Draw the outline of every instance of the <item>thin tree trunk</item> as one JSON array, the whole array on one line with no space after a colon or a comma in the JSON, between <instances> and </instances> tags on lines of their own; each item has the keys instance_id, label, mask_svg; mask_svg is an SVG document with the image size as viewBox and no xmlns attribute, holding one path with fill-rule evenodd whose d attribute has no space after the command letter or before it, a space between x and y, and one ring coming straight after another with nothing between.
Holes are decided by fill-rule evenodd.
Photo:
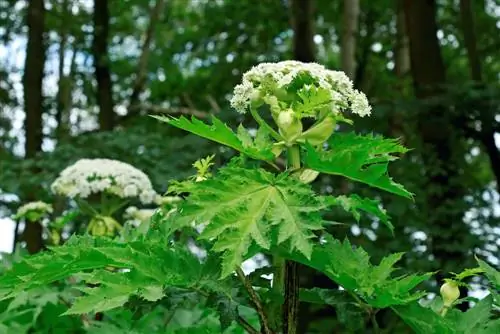
<instances>
[{"instance_id":1,"label":"thin tree trunk","mask_svg":"<svg viewBox=\"0 0 500 334\"><path fill-rule=\"evenodd\" d=\"M316 52L314 42L314 15L315 5L314 0L291 0L291 23L294 32L293 39L293 53L294 59L303 62L313 62L315 59L315 54Z\"/></svg>"},{"instance_id":2,"label":"thin tree trunk","mask_svg":"<svg viewBox=\"0 0 500 334\"><path fill-rule=\"evenodd\" d=\"M494 112L489 108L489 104L482 98L474 99L472 108L479 108L479 116L481 123L481 130L478 137L489 157L491 167L496 179L497 189L500 193L500 151L496 145L495 136L495 131L493 127L495 123ZM460 0L460 12L462 27L462 31L469 64L469 68L472 80L477 84L477 88L484 88L480 56L477 47L477 40L475 30L475 25L470 0Z\"/></svg>"},{"instance_id":3,"label":"thin tree trunk","mask_svg":"<svg viewBox=\"0 0 500 334\"><path fill-rule=\"evenodd\" d=\"M113 129L115 116L114 111L114 106L112 92L112 84L109 66L108 41L109 33L109 22L110 18L109 9L109 0L94 0L94 11L93 15L94 25L93 48L93 54L95 71L95 75L97 83L97 100L99 107L99 125L101 130L108 131Z\"/></svg>"},{"instance_id":4,"label":"thin tree trunk","mask_svg":"<svg viewBox=\"0 0 500 334\"><path fill-rule=\"evenodd\" d=\"M397 0L396 27L396 32L395 59L395 68L394 68L396 76L401 79L410 71L410 59L408 38L406 32L406 27L404 10L403 3L404 0Z\"/></svg>"},{"instance_id":5,"label":"thin tree trunk","mask_svg":"<svg viewBox=\"0 0 500 334\"><path fill-rule=\"evenodd\" d=\"M42 85L44 70L46 48L44 39L45 19L45 9L43 0L31 0L28 5L27 14L28 37L25 63L23 79L25 112L26 116L24 125L26 133L25 150L26 158L33 159L37 153L41 151L43 137L42 126L43 100ZM30 253L35 253L41 250L43 246L42 233L42 226L37 222L30 222L26 224L23 234L23 239L27 244L27 248ZM27 195L28 200L34 200L34 196L33 193ZM38 173L34 169L32 173Z\"/></svg>"},{"instance_id":6,"label":"thin tree trunk","mask_svg":"<svg viewBox=\"0 0 500 334\"><path fill-rule=\"evenodd\" d=\"M469 63L469 67L471 74L471 78L478 83L482 82L482 74L480 58L477 49L477 41L475 33L475 28L472 9L470 0L460 0L460 13L465 47L467 51L467 55Z\"/></svg>"},{"instance_id":7,"label":"thin tree trunk","mask_svg":"<svg viewBox=\"0 0 500 334\"><path fill-rule=\"evenodd\" d=\"M160 18L163 13L165 6L165 0L157 0L154 6L150 10L150 22L145 34L144 39L142 46L135 79L133 86L133 90L130 98L129 105L129 109L135 107L139 102L139 96L143 91L146 83L147 73L147 66L151 49L151 44L155 30L157 24Z\"/></svg>"},{"instance_id":8,"label":"thin tree trunk","mask_svg":"<svg viewBox=\"0 0 500 334\"><path fill-rule=\"evenodd\" d=\"M418 116L418 128L423 145L421 158L425 169L425 192L419 195L426 195L425 202L420 209L428 226L432 226L432 231L436 231L434 235L430 235L430 250L435 257L434 266L443 272L461 269L459 267L467 264L468 252L466 239L469 234L468 229L463 222L463 209L460 204L466 192L460 181L460 166L463 162L462 158L459 132L455 125L455 118L445 105L438 104L430 101L443 93L443 86L446 81L446 73L437 38L436 7L436 0L423 1L405 0L404 6L410 50L411 70L416 96L422 101Z\"/></svg>"},{"instance_id":9,"label":"thin tree trunk","mask_svg":"<svg viewBox=\"0 0 500 334\"><path fill-rule=\"evenodd\" d=\"M406 32L406 26L404 12L404 0L396 0L396 39L394 47L394 73L397 78L397 81L395 86L395 90L400 96L404 96L405 84L405 77L410 71L410 59L408 39ZM393 111L390 120L390 129L392 137L399 137L404 144L405 141L404 120L403 113L400 109L400 107L396 107Z\"/></svg>"},{"instance_id":10,"label":"thin tree trunk","mask_svg":"<svg viewBox=\"0 0 500 334\"><path fill-rule=\"evenodd\" d=\"M360 9L359 0L344 0L343 25L341 44L341 65L342 69L351 80L353 80L356 72L356 45L359 23L359 13Z\"/></svg>"},{"instance_id":11,"label":"thin tree trunk","mask_svg":"<svg viewBox=\"0 0 500 334\"><path fill-rule=\"evenodd\" d=\"M64 72L66 56L65 55L68 37L68 25L67 18L69 17L68 6L68 0L64 0L62 4L61 21L60 41L58 53L59 60L58 73L59 80L58 85L57 99L56 118L57 125L56 132L56 138L58 143L69 135L69 127L67 123L69 110L71 102L71 80L69 76L67 77Z\"/></svg>"}]
</instances>

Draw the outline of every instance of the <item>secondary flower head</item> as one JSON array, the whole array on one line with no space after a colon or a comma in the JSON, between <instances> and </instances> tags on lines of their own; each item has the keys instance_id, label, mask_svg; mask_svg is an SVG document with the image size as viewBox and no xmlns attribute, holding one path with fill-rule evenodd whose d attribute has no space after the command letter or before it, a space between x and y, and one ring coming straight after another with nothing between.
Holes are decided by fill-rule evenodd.
<instances>
[{"instance_id":1,"label":"secondary flower head","mask_svg":"<svg viewBox=\"0 0 500 334\"><path fill-rule=\"evenodd\" d=\"M88 197L93 194L102 193L106 193L115 195L121 198L133 198L138 197L142 203L147 204L152 203L157 195L153 188L152 184L147 175L138 169L128 164L119 161L107 159L81 159L61 172L59 176L53 183L51 188L54 193L72 198L78 197L83 199Z\"/></svg>"},{"instance_id":2,"label":"secondary flower head","mask_svg":"<svg viewBox=\"0 0 500 334\"><path fill-rule=\"evenodd\" d=\"M51 205L41 201L37 201L35 202L30 202L23 205L18 208L15 218L19 219L19 218L23 217L31 221L36 221L44 216L52 213L53 209Z\"/></svg>"},{"instance_id":3,"label":"secondary flower head","mask_svg":"<svg viewBox=\"0 0 500 334\"><path fill-rule=\"evenodd\" d=\"M320 64L312 63L304 63L297 61L284 61L276 63L262 63L254 67L244 74L242 83L235 87L231 101L231 106L241 113L245 113L250 107L257 107L267 103L274 112L286 111L290 108L296 113L298 118L307 117L320 118L329 112L337 113L348 110L363 117L371 114L371 107L365 95L353 88L353 83L343 72L329 70Z\"/></svg>"},{"instance_id":4,"label":"secondary flower head","mask_svg":"<svg viewBox=\"0 0 500 334\"><path fill-rule=\"evenodd\" d=\"M126 220L133 221L137 223L141 223L149 221L156 211L156 209L139 209L134 206L130 206L132 207L128 207L125 211L124 217Z\"/></svg>"}]
</instances>

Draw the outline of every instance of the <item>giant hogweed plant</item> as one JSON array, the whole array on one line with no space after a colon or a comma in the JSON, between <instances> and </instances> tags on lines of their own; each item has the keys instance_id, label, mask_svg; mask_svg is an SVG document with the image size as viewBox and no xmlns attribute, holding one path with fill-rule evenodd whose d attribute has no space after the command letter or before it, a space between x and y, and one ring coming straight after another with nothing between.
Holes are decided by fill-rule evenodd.
<instances>
[{"instance_id":1,"label":"giant hogweed plant","mask_svg":"<svg viewBox=\"0 0 500 334\"><path fill-rule=\"evenodd\" d=\"M414 291L418 285L431 277L431 273L395 275L395 265L404 255L400 253L387 256L377 265L372 264L368 254L345 239L337 240L326 230L336 226L324 218L331 208L339 205L359 220L362 213L370 215L393 230L389 217L378 201L356 195L328 196L316 194L310 185L320 173L336 175L412 200L412 194L388 176L388 164L407 151L398 141L377 136L335 131L339 122L352 123L355 118L369 116L371 108L364 94L353 89L352 83L342 72L330 71L320 65L289 61L280 63L260 64L244 74L242 83L235 88L231 104L239 113L250 113L256 122L258 129L247 129L240 125L235 131L214 116L210 125L198 119L156 117L161 121L234 149L240 154L221 169L211 171L211 157L196 162L197 175L185 181L172 183L169 191L172 195L156 202L162 206L154 214L133 208L126 209L127 216L144 221L132 232L118 227L116 220L107 220L129 197L140 196L142 201L151 202L154 196L147 182L139 174L126 172L110 179L102 176L102 171L91 164L67 173L53 188L64 195L74 198L91 217L86 235L71 237L64 245L51 248L49 252L26 258L0 277L0 298L9 300L30 289L35 289L71 276L85 285L77 285L81 293L71 304L65 315L104 312L114 323L102 322L99 328L108 333L134 329L139 332L178 333L298 333L299 302L329 305L336 308L340 322L346 322L353 331L360 326L340 314L360 314L371 321L370 330L375 333L380 332L376 314L379 309L390 308L418 333L497 333L500 327L498 314L500 278L498 272L480 259L478 267L453 276L441 288L442 296L423 303L424 291ZM458 310L454 306L469 299L460 299L458 288L469 276L485 274L491 282L491 294L465 313ZM298 266L306 266L321 272L338 285L339 289L304 289L299 286ZM242 269L242 262L264 253L272 263L247 275ZM118 197L118 207L106 197L96 207L83 199L102 191ZM127 327L132 318L116 317L114 310L125 307L131 309L142 324ZM191 308L190 328L179 326L181 314ZM217 324L202 310L219 313Z\"/></svg>"}]
</instances>

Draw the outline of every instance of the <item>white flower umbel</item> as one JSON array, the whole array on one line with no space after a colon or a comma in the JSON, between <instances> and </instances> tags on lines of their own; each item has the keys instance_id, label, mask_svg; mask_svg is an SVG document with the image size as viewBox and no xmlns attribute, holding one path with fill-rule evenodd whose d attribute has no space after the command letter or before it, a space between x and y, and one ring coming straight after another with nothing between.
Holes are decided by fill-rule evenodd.
<instances>
[{"instance_id":1,"label":"white flower umbel","mask_svg":"<svg viewBox=\"0 0 500 334\"><path fill-rule=\"evenodd\" d=\"M150 180L147 175L138 169L128 164L119 161L107 159L81 159L61 172L59 176L53 183L51 188L54 193L72 198L78 198L83 199L87 198L91 195L100 193L111 194L123 199L138 198L144 204L152 203L157 195L153 188Z\"/></svg>"},{"instance_id":2,"label":"white flower umbel","mask_svg":"<svg viewBox=\"0 0 500 334\"><path fill-rule=\"evenodd\" d=\"M371 108L365 94L354 89L352 81L342 72L329 70L320 64L312 63L304 63L297 61L284 61L276 63L262 63L254 67L243 75L242 83L235 87L230 105L240 113L245 113L252 107L268 104L274 111L285 111L291 108L296 112L299 119L303 117L312 117L317 119L323 112L332 112L336 114L343 111L348 110L363 117L371 114ZM272 102L277 100L271 97L277 97L278 105Z\"/></svg>"},{"instance_id":3,"label":"white flower umbel","mask_svg":"<svg viewBox=\"0 0 500 334\"><path fill-rule=\"evenodd\" d=\"M124 218L129 221L136 223L135 225L149 221L156 211L156 209L139 209L134 206L130 206L132 207L128 207L125 211Z\"/></svg>"},{"instance_id":4,"label":"white flower umbel","mask_svg":"<svg viewBox=\"0 0 500 334\"><path fill-rule=\"evenodd\" d=\"M40 201L36 201L34 202L30 202L23 205L19 207L15 216L18 218L23 217L27 217L30 213L34 213L38 216L42 216L47 214L51 214L53 211L53 209L51 205L47 203Z\"/></svg>"}]
</instances>

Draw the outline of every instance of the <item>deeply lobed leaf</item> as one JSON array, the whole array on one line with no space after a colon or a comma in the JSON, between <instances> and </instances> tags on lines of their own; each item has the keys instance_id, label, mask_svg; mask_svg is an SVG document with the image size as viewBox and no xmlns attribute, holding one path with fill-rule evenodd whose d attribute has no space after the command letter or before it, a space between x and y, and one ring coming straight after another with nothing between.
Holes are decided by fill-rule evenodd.
<instances>
[{"instance_id":1,"label":"deeply lobed leaf","mask_svg":"<svg viewBox=\"0 0 500 334\"><path fill-rule=\"evenodd\" d=\"M297 250L307 258L311 256L313 245L311 240L314 236L312 231L322 229L323 222L320 211L327 206L320 198L316 197L310 186L301 183L288 177L286 173L277 176L262 169L249 169L233 166L221 169L214 178L198 183L191 182L174 185L175 191L191 193L179 209L180 214L172 219L179 225L188 225L193 222L206 225L199 238L214 241L213 251L224 253L222 276L226 276L233 272L235 267L241 264L243 256L253 242L265 249L269 249L272 243L281 244L287 242L289 250ZM277 230L277 241L273 240L271 230Z\"/></svg>"},{"instance_id":2,"label":"deeply lobed leaf","mask_svg":"<svg viewBox=\"0 0 500 334\"><path fill-rule=\"evenodd\" d=\"M271 150L272 146L270 141L265 139L268 137L263 128L259 130L259 134L254 141L248 132L241 124L238 130L238 134L234 133L230 128L216 117L212 115L212 125L207 124L193 116L190 120L183 116L179 118L160 116L152 116L156 119L199 136L216 142L232 148L254 159L269 161L274 159L274 155Z\"/></svg>"},{"instance_id":3,"label":"deeply lobed leaf","mask_svg":"<svg viewBox=\"0 0 500 334\"><path fill-rule=\"evenodd\" d=\"M319 151L311 145L306 145L305 165L309 168L324 173L343 176L352 180L366 184L403 197L412 198L413 194L407 191L402 185L395 182L388 176L388 163L399 158L395 154L407 153L407 149L393 139L386 139L380 136L370 135L363 136L352 133L334 133L329 142L330 150L325 152Z\"/></svg>"},{"instance_id":4,"label":"deeply lobed leaf","mask_svg":"<svg viewBox=\"0 0 500 334\"><path fill-rule=\"evenodd\" d=\"M218 281L220 264L211 258L203 263L194 255L185 249L174 247L167 247L161 239L154 238L125 243L86 236L82 237L73 237L66 245L54 248L50 253L32 256L15 265L0 277L0 299L6 299L28 290L38 288L59 280L75 275L84 282L98 286L93 288L78 287L84 293L65 314L72 314L103 311L123 306L133 295L145 300L155 301L164 297L164 288L173 287L198 291L205 289L207 294L211 292L226 294L228 289L227 282Z\"/></svg>"},{"instance_id":5,"label":"deeply lobed leaf","mask_svg":"<svg viewBox=\"0 0 500 334\"><path fill-rule=\"evenodd\" d=\"M354 248L347 239L343 243L330 236L325 236L321 245L315 246L310 260L296 253L287 255L283 250L282 256L302 263L322 272L345 289L354 292L373 307L382 308L397 305L405 304L422 297L422 293L413 293L412 291L416 286L430 277L430 273L419 275L412 275L396 277L392 277L394 270L394 264L402 258L402 253L393 254L383 259L379 265L372 265L368 254L361 248Z\"/></svg>"}]
</instances>

